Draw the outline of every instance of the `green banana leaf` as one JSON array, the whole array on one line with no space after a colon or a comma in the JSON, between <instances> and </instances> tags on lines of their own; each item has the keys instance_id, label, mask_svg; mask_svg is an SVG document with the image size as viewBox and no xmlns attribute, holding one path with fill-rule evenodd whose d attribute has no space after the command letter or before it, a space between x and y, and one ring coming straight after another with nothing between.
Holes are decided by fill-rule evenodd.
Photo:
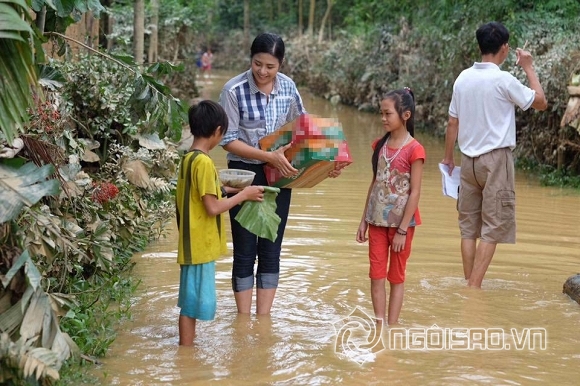
<instances>
[{"instance_id":1,"label":"green banana leaf","mask_svg":"<svg viewBox=\"0 0 580 386\"><path fill-rule=\"evenodd\" d=\"M0 164L0 223L9 221L17 216L25 205L30 206L34 205L43 197L49 195L57 195L60 189L60 185L59 181L54 179L46 180L54 172L54 168L50 163L39 168L34 163L30 162L17 169L6 165Z\"/></svg>"},{"instance_id":2,"label":"green banana leaf","mask_svg":"<svg viewBox=\"0 0 580 386\"><path fill-rule=\"evenodd\" d=\"M243 203L242 207L234 219L239 222L241 226L260 237L268 239L273 242L277 239L278 227L281 220L276 213L276 198L281 189L274 187L264 186L264 198L262 202L252 201L247 201Z\"/></svg>"},{"instance_id":3,"label":"green banana leaf","mask_svg":"<svg viewBox=\"0 0 580 386\"><path fill-rule=\"evenodd\" d=\"M23 0L1 0L0 5L0 111L0 137L4 136L10 144L28 121L28 107L32 105L32 87L37 86L37 72L35 67L32 47L27 41L33 34L33 30L29 23L30 19L27 3Z\"/></svg>"}]
</instances>

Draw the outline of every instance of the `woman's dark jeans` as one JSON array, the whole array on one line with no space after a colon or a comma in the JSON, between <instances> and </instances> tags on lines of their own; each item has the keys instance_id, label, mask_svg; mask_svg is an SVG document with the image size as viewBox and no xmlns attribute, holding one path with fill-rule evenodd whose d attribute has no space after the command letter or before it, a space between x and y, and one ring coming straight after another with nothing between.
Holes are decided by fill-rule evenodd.
<instances>
[{"instance_id":1,"label":"woman's dark jeans","mask_svg":"<svg viewBox=\"0 0 580 386\"><path fill-rule=\"evenodd\" d=\"M254 267L257 256L258 262L256 277L256 288L269 289L277 288L279 278L281 246L289 212L291 197L291 189L281 189L276 199L277 208L276 212L281 219L278 229L278 235L275 242L259 237L245 229L234 219L241 208L241 204L229 210L233 243L232 287L235 292L245 291L254 287ZM227 166L231 169L239 169L250 170L256 173L252 185L269 186L267 181L262 164L250 164L239 161L230 161Z\"/></svg>"}]
</instances>

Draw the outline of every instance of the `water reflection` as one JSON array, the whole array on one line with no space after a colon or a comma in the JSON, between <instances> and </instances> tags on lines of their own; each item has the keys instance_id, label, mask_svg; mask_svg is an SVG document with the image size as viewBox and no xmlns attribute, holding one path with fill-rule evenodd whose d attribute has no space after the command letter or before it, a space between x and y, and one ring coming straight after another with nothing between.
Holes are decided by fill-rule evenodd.
<instances>
[{"instance_id":1,"label":"water reflection","mask_svg":"<svg viewBox=\"0 0 580 386\"><path fill-rule=\"evenodd\" d=\"M304 101L309 111L326 116L337 116L343 124L355 162L338 179L324 181L313 189L295 189L282 257L280 286L271 316L237 315L230 287L231 256L219 260L217 266L218 309L215 321L199 323L195 347L178 348L177 316L178 267L175 261L177 238L175 231L135 258L137 264L135 273L144 280L133 308L133 320L124 324L98 375L107 374L103 383L118 385L187 385L196 384L275 385L394 384L417 385L533 385L541 383L565 385L577 384L577 370L580 364L580 306L561 293L566 278L578 271L580 217L577 193L566 190L541 187L534 181L521 175L517 177L517 244L499 246L480 291L467 288L463 279L454 200L442 196L437 164L443 154L443 142L420 132L417 136L426 148L427 157L421 201L423 225L418 228L407 270L406 294L401 316L402 328L428 329L435 325L444 329L470 328L503 330L502 341L512 347L495 350L467 349L389 350L388 331L382 333L386 347L361 364L335 352L336 331L333 324L349 316L356 307L371 314L372 308L369 291L367 245L359 245L354 240L371 176L370 143L382 130L378 117L342 106L337 108L305 93ZM531 348L522 338L526 328L544 328L547 333L547 349ZM213 86L205 91L214 99L218 88L229 78L214 73ZM219 167L225 167L225 155L220 148L211 153ZM516 349L517 339L524 343L524 349Z\"/></svg>"}]
</instances>

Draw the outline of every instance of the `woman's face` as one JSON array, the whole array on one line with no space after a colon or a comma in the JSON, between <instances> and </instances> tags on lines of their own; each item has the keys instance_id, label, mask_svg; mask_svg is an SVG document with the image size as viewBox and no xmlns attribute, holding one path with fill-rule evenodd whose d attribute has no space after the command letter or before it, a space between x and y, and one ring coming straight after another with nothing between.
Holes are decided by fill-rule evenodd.
<instances>
[{"instance_id":1,"label":"woman's face","mask_svg":"<svg viewBox=\"0 0 580 386\"><path fill-rule=\"evenodd\" d=\"M253 56L251 62L252 73L254 78L255 83L259 86L265 86L270 84L275 79L276 75L280 68L280 63L276 57L270 54L266 53L258 53Z\"/></svg>"}]
</instances>

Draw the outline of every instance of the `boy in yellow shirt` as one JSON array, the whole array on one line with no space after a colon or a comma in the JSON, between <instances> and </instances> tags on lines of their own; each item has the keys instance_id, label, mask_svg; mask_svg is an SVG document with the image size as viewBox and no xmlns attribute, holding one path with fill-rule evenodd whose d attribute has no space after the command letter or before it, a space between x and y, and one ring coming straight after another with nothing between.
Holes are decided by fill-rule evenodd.
<instances>
[{"instance_id":1,"label":"boy in yellow shirt","mask_svg":"<svg viewBox=\"0 0 580 386\"><path fill-rule=\"evenodd\" d=\"M181 161L178 176L176 198L177 220L179 235L178 255L177 261L180 265L180 284L178 305L181 309L179 319L179 345L192 346L195 334L196 320L211 320L215 317L216 305L215 274L215 260L227 252L224 225L222 214L243 201L262 201L264 188L260 186L249 186L241 190L221 186L216 168L208 152L219 144L228 127L228 118L221 105L209 100L205 100L190 108L188 114L190 130L194 138L191 148ZM223 197L222 188L227 193L238 193L229 198Z\"/></svg>"}]
</instances>

